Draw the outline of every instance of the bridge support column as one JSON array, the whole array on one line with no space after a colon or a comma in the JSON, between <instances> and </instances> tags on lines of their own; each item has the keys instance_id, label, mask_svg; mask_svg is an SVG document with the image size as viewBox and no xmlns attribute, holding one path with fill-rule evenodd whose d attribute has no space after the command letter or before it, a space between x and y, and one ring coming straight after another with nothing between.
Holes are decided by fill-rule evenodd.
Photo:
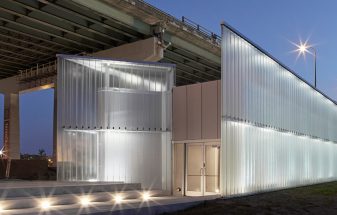
<instances>
[{"instance_id":1,"label":"bridge support column","mask_svg":"<svg viewBox=\"0 0 337 215\"><path fill-rule=\"evenodd\" d=\"M9 94L5 94L4 104L5 108L4 121L4 146L5 154L11 159L20 159L20 136L19 115L19 94L17 93L11 93Z\"/></svg>"},{"instance_id":2,"label":"bridge support column","mask_svg":"<svg viewBox=\"0 0 337 215\"><path fill-rule=\"evenodd\" d=\"M4 111L5 109L4 116L4 147L5 155L11 159L20 159L20 137L19 114L19 88L16 76L0 80L0 92L4 94Z\"/></svg>"}]
</instances>

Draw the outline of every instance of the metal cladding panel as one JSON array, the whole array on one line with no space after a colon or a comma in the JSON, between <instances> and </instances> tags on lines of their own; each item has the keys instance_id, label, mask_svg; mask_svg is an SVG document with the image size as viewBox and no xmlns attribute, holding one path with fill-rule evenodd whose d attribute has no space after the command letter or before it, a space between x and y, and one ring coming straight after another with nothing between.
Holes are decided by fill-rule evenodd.
<instances>
[{"instance_id":1,"label":"metal cladding panel","mask_svg":"<svg viewBox=\"0 0 337 215\"><path fill-rule=\"evenodd\" d=\"M337 109L334 103L270 57L229 28L223 25L222 30L222 119L221 176L221 187L223 195L235 195L283 188L333 180L337 180L337 170L336 166L337 158Z\"/></svg>"},{"instance_id":2,"label":"metal cladding panel","mask_svg":"<svg viewBox=\"0 0 337 215\"><path fill-rule=\"evenodd\" d=\"M58 98L57 117L57 140L58 180L67 181L101 181L132 182L142 183L144 188L169 189L170 185L171 143L171 90L174 84L174 67L162 64L127 62L77 56L58 56L58 71L57 94Z\"/></svg>"},{"instance_id":3,"label":"metal cladding panel","mask_svg":"<svg viewBox=\"0 0 337 215\"><path fill-rule=\"evenodd\" d=\"M174 142L175 141L186 140L187 138L187 104L186 97L187 93L186 90L187 90L186 86L179 86L181 87L177 87L173 88L173 92L172 96L173 100L173 106L172 111L173 115L172 124L172 128L173 132L172 133Z\"/></svg>"},{"instance_id":4,"label":"metal cladding panel","mask_svg":"<svg viewBox=\"0 0 337 215\"><path fill-rule=\"evenodd\" d=\"M218 80L217 83L217 139L221 139L221 80Z\"/></svg>"},{"instance_id":5,"label":"metal cladding panel","mask_svg":"<svg viewBox=\"0 0 337 215\"><path fill-rule=\"evenodd\" d=\"M217 81L212 81L210 82L206 82L201 84L202 88L202 139L217 139L217 122L218 102L217 93L218 95L217 88Z\"/></svg>"},{"instance_id":6,"label":"metal cladding panel","mask_svg":"<svg viewBox=\"0 0 337 215\"><path fill-rule=\"evenodd\" d=\"M202 127L202 120L201 113L202 115L201 108L201 84L195 84L191 85L188 85L187 88L187 129L188 139L190 140L197 139L201 139L202 137L201 133Z\"/></svg>"}]
</instances>

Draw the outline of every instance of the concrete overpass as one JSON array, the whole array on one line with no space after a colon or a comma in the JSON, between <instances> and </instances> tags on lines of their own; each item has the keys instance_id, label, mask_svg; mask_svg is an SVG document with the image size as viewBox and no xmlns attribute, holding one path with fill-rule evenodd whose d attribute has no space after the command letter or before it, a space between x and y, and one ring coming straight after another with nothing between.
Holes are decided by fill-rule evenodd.
<instances>
[{"instance_id":1,"label":"concrete overpass","mask_svg":"<svg viewBox=\"0 0 337 215\"><path fill-rule=\"evenodd\" d=\"M178 19L164 12L141 0L97 0L93 1L71 0L0 0L0 93L5 94L5 146L11 158L19 158L20 153L19 132L19 99L18 94L22 92L54 87L55 75L57 71L55 60L55 55L60 53L103 56L133 60L147 60L173 63L177 65L176 78L176 84L181 85L220 79L220 40L218 36L186 18Z\"/></svg>"}]
</instances>

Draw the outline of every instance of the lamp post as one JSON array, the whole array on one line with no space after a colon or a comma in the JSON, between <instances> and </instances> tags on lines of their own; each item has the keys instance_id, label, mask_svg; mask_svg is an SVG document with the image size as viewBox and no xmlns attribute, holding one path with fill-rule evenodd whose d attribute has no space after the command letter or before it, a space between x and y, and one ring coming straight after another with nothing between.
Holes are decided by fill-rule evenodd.
<instances>
[{"instance_id":1,"label":"lamp post","mask_svg":"<svg viewBox=\"0 0 337 215\"><path fill-rule=\"evenodd\" d=\"M310 46L309 46L305 43L303 44L297 45L299 53L304 55L305 53L309 53L313 55L314 57L314 86L316 89L317 84L317 80L316 65L316 49L314 47ZM311 49L311 53L310 51Z\"/></svg>"}]
</instances>

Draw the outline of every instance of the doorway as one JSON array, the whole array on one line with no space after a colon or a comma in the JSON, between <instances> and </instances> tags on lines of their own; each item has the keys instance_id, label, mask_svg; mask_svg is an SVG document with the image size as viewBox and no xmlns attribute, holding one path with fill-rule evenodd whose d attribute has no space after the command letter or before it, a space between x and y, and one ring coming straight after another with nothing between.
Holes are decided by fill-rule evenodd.
<instances>
[{"instance_id":1,"label":"doorway","mask_svg":"<svg viewBox=\"0 0 337 215\"><path fill-rule=\"evenodd\" d=\"M186 144L186 157L185 168L186 172L185 181L185 194L188 196L194 196L215 195L219 193L219 182L220 150L220 144L217 142L203 142L199 143L190 143Z\"/></svg>"}]
</instances>

